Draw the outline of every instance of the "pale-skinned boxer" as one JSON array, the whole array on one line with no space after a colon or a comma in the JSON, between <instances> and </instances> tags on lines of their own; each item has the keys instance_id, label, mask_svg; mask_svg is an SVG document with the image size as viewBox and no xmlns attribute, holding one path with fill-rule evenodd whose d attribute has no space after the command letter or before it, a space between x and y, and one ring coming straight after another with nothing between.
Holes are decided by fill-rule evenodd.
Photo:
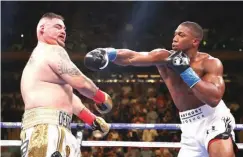
<instances>
[{"instance_id":1,"label":"pale-skinned boxer","mask_svg":"<svg viewBox=\"0 0 243 157\"><path fill-rule=\"evenodd\" d=\"M198 51L199 44L203 38L203 29L196 23L188 21L180 24L175 31L171 51L163 49L156 49L150 52L136 52L128 49L98 48L88 53L85 57L84 63L90 70L100 70L105 68L109 61L122 66L156 66L171 95L174 102L180 113L182 135L181 136L181 142L182 146L179 153L178 157L209 157L234 157L237 147L234 142L235 138L234 132L235 122L234 118L222 99L225 89L225 84L223 78L223 66L220 60L211 56L206 53Z\"/></svg>"},{"instance_id":2,"label":"pale-skinned boxer","mask_svg":"<svg viewBox=\"0 0 243 157\"><path fill-rule=\"evenodd\" d=\"M75 89L81 94L94 101L97 109L100 113L106 113L110 111L112 107L112 101L109 95L102 91L87 77L80 71L70 59L68 54L64 48L66 36L64 21L62 16L52 13L45 13L39 21L37 28L37 34L38 42L29 59L23 71L21 81L21 92L25 106L25 110L22 121L21 139L22 143L21 148L22 157L75 157L80 157L80 146L78 142L71 132L70 124L72 119L72 115L74 114L86 123L90 125L97 136L103 136L107 134L111 126L101 118L96 116L92 113L84 106L79 98L73 93L73 89Z\"/></svg>"}]
</instances>

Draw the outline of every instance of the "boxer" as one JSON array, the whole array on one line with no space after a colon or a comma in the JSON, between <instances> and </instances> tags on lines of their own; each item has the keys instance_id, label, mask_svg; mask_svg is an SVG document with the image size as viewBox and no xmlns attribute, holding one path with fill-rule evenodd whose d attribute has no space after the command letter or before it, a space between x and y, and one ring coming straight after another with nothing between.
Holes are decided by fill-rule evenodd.
<instances>
[{"instance_id":1,"label":"boxer","mask_svg":"<svg viewBox=\"0 0 243 157\"><path fill-rule=\"evenodd\" d=\"M37 34L38 42L31 55L23 71L21 79L21 92L25 106L25 110L22 121L21 138L22 143L21 148L22 157L80 157L80 147L77 140L72 134L70 125L72 120L72 115L74 114L87 124L89 124L95 133L94 136L104 136L108 133L110 126L105 120L93 114L84 106L79 98L73 93L73 89L75 89L81 94L94 101L98 111L103 114L109 112L112 107L112 101L109 95L101 90L87 77L80 71L70 59L68 54L64 48L66 36L64 21L63 17L54 13L45 13L39 21L37 28Z\"/></svg>"},{"instance_id":2,"label":"boxer","mask_svg":"<svg viewBox=\"0 0 243 157\"><path fill-rule=\"evenodd\" d=\"M181 138L181 147L178 157L184 157L188 156L193 157L231 157L235 156L234 148L237 148L234 142L235 140L234 130L235 124L235 120L222 99L225 89L225 84L223 78L223 66L220 60L211 56L206 53L198 51L199 45L203 38L203 30L200 25L194 22L187 21L180 24L175 31L171 51L164 49L156 49L149 52L137 52L127 49L99 48L87 53L84 59L84 63L90 70L102 70L107 66L109 61L122 66L156 66L169 91L176 106L180 112L181 126L182 133Z\"/></svg>"}]
</instances>

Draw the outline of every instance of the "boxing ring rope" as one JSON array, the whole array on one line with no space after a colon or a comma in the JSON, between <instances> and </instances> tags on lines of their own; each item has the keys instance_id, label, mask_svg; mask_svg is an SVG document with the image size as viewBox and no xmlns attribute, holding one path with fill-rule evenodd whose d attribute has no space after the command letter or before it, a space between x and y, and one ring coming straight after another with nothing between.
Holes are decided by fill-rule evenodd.
<instances>
[{"instance_id":1,"label":"boxing ring rope","mask_svg":"<svg viewBox=\"0 0 243 157\"><path fill-rule=\"evenodd\" d=\"M127 130L134 129L143 130L148 129L165 130L180 130L180 128L181 124L141 124L123 123L110 123L111 125L111 129L129 129ZM19 122L0 122L1 124L1 128L19 128L21 127L21 123ZM236 126L234 130L243 130L243 124L236 124ZM71 123L71 128L75 128L81 123ZM86 124L84 124L86 129L92 129Z\"/></svg>"},{"instance_id":2,"label":"boxing ring rope","mask_svg":"<svg viewBox=\"0 0 243 157\"><path fill-rule=\"evenodd\" d=\"M174 148L180 148L180 146L181 146L179 142L147 142L121 141L81 141L81 145L84 146L95 146L116 147L155 147ZM146 129L167 130L180 130L180 124L141 124L121 123L111 123L111 129L129 129L127 130L134 129L144 130ZM0 146L20 146L22 141L18 140L1 140ZM17 123L11 122L1 122L1 128L20 128L22 123L18 122ZM236 124L236 126L234 130L243 130L243 124ZM70 128L77 128L80 124L78 123L72 123ZM239 149L243 149L243 143L237 143L237 145ZM90 129L89 125L83 124L82 124L86 129Z\"/></svg>"}]
</instances>

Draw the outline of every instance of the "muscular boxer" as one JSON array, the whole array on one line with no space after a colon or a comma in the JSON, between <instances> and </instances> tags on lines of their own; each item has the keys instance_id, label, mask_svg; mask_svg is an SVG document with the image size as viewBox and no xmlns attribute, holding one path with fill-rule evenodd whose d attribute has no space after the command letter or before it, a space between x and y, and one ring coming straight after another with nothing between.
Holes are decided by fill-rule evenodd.
<instances>
[{"instance_id":1,"label":"muscular boxer","mask_svg":"<svg viewBox=\"0 0 243 157\"><path fill-rule=\"evenodd\" d=\"M21 80L21 92L25 105L25 110L22 121L22 126L21 137L22 143L21 147L22 157L80 157L80 147L76 138L72 135L70 125L73 113L90 126L91 126L94 132L99 133L93 135L106 135L110 129L110 125L105 122L101 117L97 117L86 108L78 97L73 92L73 87L81 94L93 100L96 104L98 111L102 113L106 113L110 111L112 107L112 102L110 96L101 90L88 78L80 71L70 59L64 48L66 36L65 27L62 16L52 13L46 13L40 20L37 27L37 34L38 42L30 57L28 62L24 68Z\"/></svg>"},{"instance_id":2,"label":"muscular boxer","mask_svg":"<svg viewBox=\"0 0 243 157\"><path fill-rule=\"evenodd\" d=\"M231 157L235 156L234 149L236 146L234 142L235 138L233 130L235 126L235 121L232 115L222 99L225 89L225 84L222 76L223 74L223 67L221 61L218 59L213 57L206 53L197 51L203 36L203 29L196 23L187 21L180 24L175 31L171 51L163 49L156 49L150 52L137 52L127 49L99 48L92 51L87 54L84 61L86 66L93 70L100 70L106 67L109 61L119 65L126 66L130 65L135 66L156 66L169 91L176 106L180 110L181 128L182 132L181 139L182 146L179 153L178 157L208 157Z\"/></svg>"}]
</instances>

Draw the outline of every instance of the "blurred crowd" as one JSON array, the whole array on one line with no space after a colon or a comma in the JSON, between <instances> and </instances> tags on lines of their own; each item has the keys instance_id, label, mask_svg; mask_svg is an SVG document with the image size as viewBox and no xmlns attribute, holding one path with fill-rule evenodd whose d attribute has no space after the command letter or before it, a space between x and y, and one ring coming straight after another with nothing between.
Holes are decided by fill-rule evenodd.
<instances>
[{"instance_id":1,"label":"blurred crowd","mask_svg":"<svg viewBox=\"0 0 243 157\"><path fill-rule=\"evenodd\" d=\"M101 115L94 109L93 101L82 96L75 90L75 94L79 96L86 107L96 114L103 117L107 122L112 123L180 123L178 111L175 107L166 87L163 83L96 83L100 88L110 94L114 102L114 107L110 113L105 115ZM3 72L2 82L3 88L1 98L2 110L1 121L8 122L20 122L24 109L24 104L21 95L19 91L20 73L12 72ZM179 142L181 131L171 131L150 129L144 130L126 130L120 129L118 130L111 130L103 139L96 139L92 136L92 132L89 130L84 130L83 135L83 140L97 140L120 141L145 141L150 142L154 141L167 142ZM177 155L179 149L155 148L144 148L122 147L81 147L82 151L83 157L100 157L104 156L109 157L140 157L172 157ZM243 108L238 101L231 101L230 95L226 94L225 96L227 105L231 110L235 117L237 123L243 123L242 108ZM1 139L10 140L14 140L19 139L20 129L2 129ZM243 132L236 131L236 138L238 142L243 142ZM79 123L83 123L75 115L72 122ZM8 148L15 152L19 149ZM75 129L72 134L76 134Z\"/></svg>"}]
</instances>

